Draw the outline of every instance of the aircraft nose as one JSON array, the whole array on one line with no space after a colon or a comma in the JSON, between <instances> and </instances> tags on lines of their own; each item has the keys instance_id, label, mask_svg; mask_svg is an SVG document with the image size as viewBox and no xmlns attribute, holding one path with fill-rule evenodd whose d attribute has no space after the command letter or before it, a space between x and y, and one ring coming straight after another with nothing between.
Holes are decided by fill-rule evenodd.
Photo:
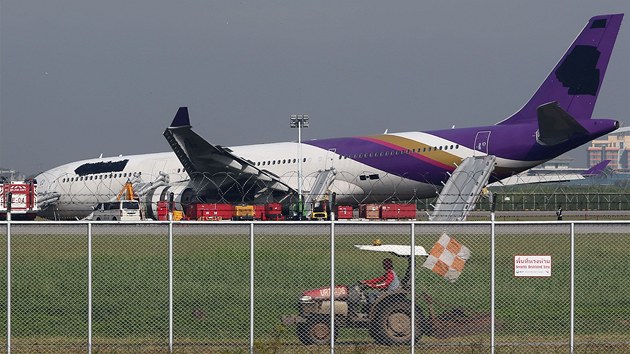
<instances>
[{"instance_id":1,"label":"aircraft nose","mask_svg":"<svg viewBox=\"0 0 630 354\"><path fill-rule=\"evenodd\" d=\"M49 182L45 175L45 174L42 173L34 177L34 181L37 185L38 191L40 193L45 193L47 190L49 186Z\"/></svg>"}]
</instances>

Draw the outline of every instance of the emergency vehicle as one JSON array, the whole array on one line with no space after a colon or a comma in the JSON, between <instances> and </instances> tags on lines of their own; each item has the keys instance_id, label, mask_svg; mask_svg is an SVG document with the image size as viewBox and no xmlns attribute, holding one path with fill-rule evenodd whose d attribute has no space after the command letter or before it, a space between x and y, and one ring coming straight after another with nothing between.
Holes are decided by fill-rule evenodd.
<instances>
[{"instance_id":1,"label":"emergency vehicle","mask_svg":"<svg viewBox=\"0 0 630 354\"><path fill-rule=\"evenodd\" d=\"M0 220L7 220L7 212L11 211L11 220L34 220L37 215L38 210L37 201L37 185L32 181L13 181L0 184Z\"/></svg>"}]
</instances>

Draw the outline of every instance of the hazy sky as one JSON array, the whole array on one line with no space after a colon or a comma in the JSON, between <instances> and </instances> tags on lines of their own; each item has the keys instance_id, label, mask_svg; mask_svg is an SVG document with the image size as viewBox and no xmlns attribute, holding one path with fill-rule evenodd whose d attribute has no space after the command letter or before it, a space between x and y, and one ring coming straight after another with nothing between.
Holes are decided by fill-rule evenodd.
<instances>
[{"instance_id":1,"label":"hazy sky","mask_svg":"<svg viewBox=\"0 0 630 354\"><path fill-rule=\"evenodd\" d=\"M600 118L615 118L630 126L630 1L561 1L539 0L517 1L380 1L288 1L56 0L0 0L0 166L32 174L75 160L106 156L171 151L162 134L180 105L189 107L193 129L210 142L226 146L296 140L297 132L289 128L289 114L309 113L312 126L303 132L304 139L399 132L494 124L518 110L544 79L591 16L608 13L626 13L594 114ZM585 148L572 153L577 165L585 165Z\"/></svg>"}]
</instances>

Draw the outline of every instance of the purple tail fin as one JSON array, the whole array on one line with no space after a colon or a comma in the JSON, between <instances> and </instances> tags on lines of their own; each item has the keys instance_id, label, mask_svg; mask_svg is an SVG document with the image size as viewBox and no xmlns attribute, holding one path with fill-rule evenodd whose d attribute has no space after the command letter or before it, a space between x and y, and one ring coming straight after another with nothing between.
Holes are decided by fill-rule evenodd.
<instances>
[{"instance_id":1,"label":"purple tail fin","mask_svg":"<svg viewBox=\"0 0 630 354\"><path fill-rule=\"evenodd\" d=\"M577 120L590 119L597 99L622 20L624 14L613 14L593 17L571 45L559 62L529 101L524 105L522 109L507 119L497 124L515 124L533 121L537 119L537 108L549 102L556 101L561 108Z\"/></svg>"},{"instance_id":2,"label":"purple tail fin","mask_svg":"<svg viewBox=\"0 0 630 354\"><path fill-rule=\"evenodd\" d=\"M587 170L582 173L583 176L594 176L598 175L604 171L604 170L611 161L612 160L604 160Z\"/></svg>"}]
</instances>

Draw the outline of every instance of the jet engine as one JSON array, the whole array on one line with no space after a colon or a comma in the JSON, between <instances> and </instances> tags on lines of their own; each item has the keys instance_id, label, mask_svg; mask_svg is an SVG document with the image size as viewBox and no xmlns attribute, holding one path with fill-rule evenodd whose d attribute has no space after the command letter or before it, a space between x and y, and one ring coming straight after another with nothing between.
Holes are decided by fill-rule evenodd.
<instances>
[{"instance_id":1,"label":"jet engine","mask_svg":"<svg viewBox=\"0 0 630 354\"><path fill-rule=\"evenodd\" d=\"M173 202L173 208L176 210L184 210L185 207L190 204L197 201L197 193L189 185L189 181L186 182L176 183L158 187L148 192L144 196L143 201L146 205L147 217L154 220L158 219L157 214L158 202L161 201Z\"/></svg>"}]
</instances>

